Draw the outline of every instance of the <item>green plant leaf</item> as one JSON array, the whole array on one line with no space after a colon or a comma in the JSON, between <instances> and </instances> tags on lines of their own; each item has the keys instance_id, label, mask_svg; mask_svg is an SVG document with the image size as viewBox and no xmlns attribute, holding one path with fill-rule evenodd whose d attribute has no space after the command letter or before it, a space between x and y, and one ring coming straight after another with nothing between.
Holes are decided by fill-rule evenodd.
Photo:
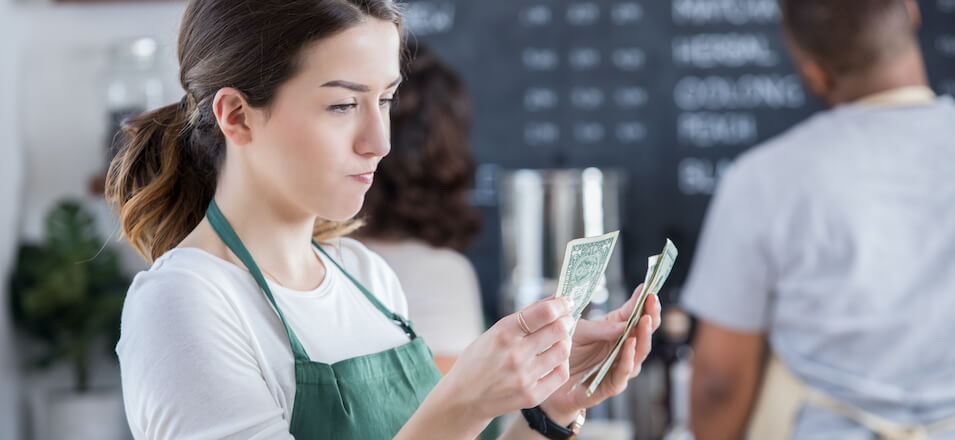
<instances>
[{"instance_id":1,"label":"green plant leaf","mask_svg":"<svg viewBox=\"0 0 955 440\"><path fill-rule=\"evenodd\" d=\"M41 244L24 244L20 246L11 282L11 307L16 328L43 343L43 351L26 365L30 368L43 368L68 360L72 361L80 390L86 386L87 361L93 343L105 338L111 349L118 339L119 320L126 291L130 281L122 275L117 254L113 249L102 246L102 240L96 235L94 219L79 202L66 200L56 205L46 217L46 240Z\"/></svg>"}]
</instances>

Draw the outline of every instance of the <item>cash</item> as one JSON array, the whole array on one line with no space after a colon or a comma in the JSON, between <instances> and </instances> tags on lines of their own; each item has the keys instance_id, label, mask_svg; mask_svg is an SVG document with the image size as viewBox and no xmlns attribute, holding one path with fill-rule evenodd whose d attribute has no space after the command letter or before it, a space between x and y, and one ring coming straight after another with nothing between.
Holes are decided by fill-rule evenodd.
<instances>
[{"instance_id":1,"label":"cash","mask_svg":"<svg viewBox=\"0 0 955 440\"><path fill-rule=\"evenodd\" d=\"M569 242L566 247L555 296L560 297L572 297L574 305L572 315L576 323L591 300L593 293L605 282L604 274L619 235L619 230L599 236L577 239Z\"/></svg>"},{"instance_id":2,"label":"cash","mask_svg":"<svg viewBox=\"0 0 955 440\"><path fill-rule=\"evenodd\" d=\"M678 254L677 248L668 238L661 254L648 258L648 267L644 284L634 308L630 314L626 328L604 360L585 375L578 384L587 382L593 376L586 390L587 396L591 396L600 384L611 367L623 344L642 315L645 301L648 296L659 292L670 273Z\"/></svg>"}]
</instances>

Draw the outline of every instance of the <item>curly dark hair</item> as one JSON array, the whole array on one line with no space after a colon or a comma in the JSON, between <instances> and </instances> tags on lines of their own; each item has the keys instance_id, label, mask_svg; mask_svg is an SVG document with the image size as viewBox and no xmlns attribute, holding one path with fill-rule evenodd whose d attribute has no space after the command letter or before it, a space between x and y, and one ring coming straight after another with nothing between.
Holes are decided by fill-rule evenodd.
<instances>
[{"instance_id":1,"label":"curly dark hair","mask_svg":"<svg viewBox=\"0 0 955 440\"><path fill-rule=\"evenodd\" d=\"M360 216L366 225L357 233L360 237L385 240L420 239L435 247L446 247L463 251L478 232L480 225L479 212L468 202L468 193L474 180L475 162L469 146L471 108L469 96L461 78L425 46L409 41L407 62L397 101L392 109L391 153L380 162L374 183L367 194Z\"/></svg>"}]
</instances>

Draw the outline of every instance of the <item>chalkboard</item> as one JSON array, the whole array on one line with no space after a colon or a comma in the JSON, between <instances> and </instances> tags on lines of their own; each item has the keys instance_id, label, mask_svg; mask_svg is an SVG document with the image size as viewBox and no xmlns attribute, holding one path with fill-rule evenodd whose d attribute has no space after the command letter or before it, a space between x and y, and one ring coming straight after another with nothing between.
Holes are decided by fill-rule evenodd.
<instances>
[{"instance_id":1,"label":"chalkboard","mask_svg":"<svg viewBox=\"0 0 955 440\"><path fill-rule=\"evenodd\" d=\"M630 286L642 280L646 256L658 250L667 236L681 248L681 258L669 282L671 302L684 281L707 205L720 175L738 154L790 127L824 106L804 90L786 52L780 27L780 15L776 0L511 1L497 0L412 1L406 5L406 23L415 38L427 43L463 75L473 96L476 119L472 145L480 163L503 168L594 167L621 168L629 174L623 235L625 271ZM955 0L920 0L923 22L920 38L933 87L940 93L955 94ZM485 294L485 311L494 316L500 269L496 211L488 193L478 201L485 211L485 232L470 254L478 269Z\"/></svg>"}]
</instances>

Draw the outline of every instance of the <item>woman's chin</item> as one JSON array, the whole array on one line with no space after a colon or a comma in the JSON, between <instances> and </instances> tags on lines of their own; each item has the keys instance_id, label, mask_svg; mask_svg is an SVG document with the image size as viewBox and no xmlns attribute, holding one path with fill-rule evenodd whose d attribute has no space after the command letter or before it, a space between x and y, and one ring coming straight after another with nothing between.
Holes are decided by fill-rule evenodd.
<instances>
[{"instance_id":1,"label":"woman's chin","mask_svg":"<svg viewBox=\"0 0 955 440\"><path fill-rule=\"evenodd\" d=\"M342 222L353 219L359 212L362 206L362 203L358 203L353 206L341 206L341 205L334 207L335 209L326 211L319 214L319 217L329 221Z\"/></svg>"}]
</instances>

